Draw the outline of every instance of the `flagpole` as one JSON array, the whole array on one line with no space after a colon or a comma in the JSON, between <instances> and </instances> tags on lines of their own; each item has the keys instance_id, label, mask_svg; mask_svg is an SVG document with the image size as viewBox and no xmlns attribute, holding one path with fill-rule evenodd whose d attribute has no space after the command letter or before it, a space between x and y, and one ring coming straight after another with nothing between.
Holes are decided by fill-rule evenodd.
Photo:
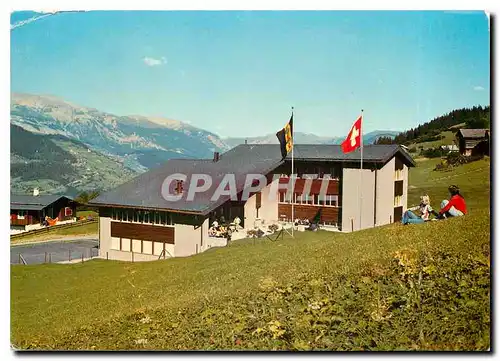
<instances>
[{"instance_id":1,"label":"flagpole","mask_svg":"<svg viewBox=\"0 0 500 361\"><path fill-rule=\"evenodd\" d=\"M363 121L364 123L363 115L364 110L362 108L361 113L360 134L360 150L361 152L360 157L361 155L360 164L360 205L359 209L360 227L360 231L362 228L362 208L363 204L362 201L363 195L362 197L363 191L362 193L363 188L362 183L363 160Z\"/></svg>"},{"instance_id":2,"label":"flagpole","mask_svg":"<svg viewBox=\"0 0 500 361\"><path fill-rule=\"evenodd\" d=\"M292 192L292 239L294 236L294 225L295 221L294 214L295 192L294 191L295 185L294 180L295 182L294 171L294 150L295 146L294 141L295 141L294 134L294 127L292 122L292 146L291 157L292 155L291 165L292 187L293 185ZM293 119L293 115L294 107L292 107L292 117Z\"/></svg>"}]
</instances>

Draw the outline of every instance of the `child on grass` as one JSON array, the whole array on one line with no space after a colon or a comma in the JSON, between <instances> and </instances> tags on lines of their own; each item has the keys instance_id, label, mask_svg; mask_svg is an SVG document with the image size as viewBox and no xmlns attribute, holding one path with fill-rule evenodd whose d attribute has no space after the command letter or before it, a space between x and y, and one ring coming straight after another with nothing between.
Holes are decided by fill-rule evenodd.
<instances>
[{"instance_id":1,"label":"child on grass","mask_svg":"<svg viewBox=\"0 0 500 361\"><path fill-rule=\"evenodd\" d=\"M430 216L433 211L432 207L430 205L430 198L427 194L420 197L420 202L419 206L416 206L408 209L403 215L401 222L403 224L416 224L423 223L430 220ZM412 211L419 210L421 215L419 217Z\"/></svg>"}]
</instances>

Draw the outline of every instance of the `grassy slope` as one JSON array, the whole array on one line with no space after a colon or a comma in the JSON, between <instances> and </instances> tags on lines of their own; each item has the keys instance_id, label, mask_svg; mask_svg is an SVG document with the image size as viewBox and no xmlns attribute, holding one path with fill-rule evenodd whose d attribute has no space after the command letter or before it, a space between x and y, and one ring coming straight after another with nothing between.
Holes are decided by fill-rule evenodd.
<instances>
[{"instance_id":1,"label":"grassy slope","mask_svg":"<svg viewBox=\"0 0 500 361\"><path fill-rule=\"evenodd\" d=\"M94 211L90 210L81 210L83 211L78 210L76 213L76 217L78 218L82 217L86 217L91 216L95 218L98 217L98 213Z\"/></svg>"},{"instance_id":2,"label":"grassy slope","mask_svg":"<svg viewBox=\"0 0 500 361\"><path fill-rule=\"evenodd\" d=\"M75 237L85 235L97 235L98 231L98 222L95 223L85 224L78 226L66 228L50 230L45 233L36 235L27 235L11 239L11 244L19 244L27 242L31 242L55 239L66 236L74 235Z\"/></svg>"},{"instance_id":3,"label":"grassy slope","mask_svg":"<svg viewBox=\"0 0 500 361\"><path fill-rule=\"evenodd\" d=\"M412 143L407 147L410 148L417 148L418 152L420 151L420 147L423 147L423 149L434 148L438 146L445 145L451 145L456 143L454 142L455 138L456 131L445 131L440 133L440 135L446 137L440 140L439 140L427 142L416 143Z\"/></svg>"},{"instance_id":4,"label":"grassy slope","mask_svg":"<svg viewBox=\"0 0 500 361\"><path fill-rule=\"evenodd\" d=\"M140 348L172 349L183 348L208 349L252 348L261 349L486 349L489 344L489 163L485 161L464 165L450 173L431 172L434 161L421 162L410 174L410 204L425 190L436 201L446 196L446 187L451 180L463 188L472 212L467 217L415 226L392 225L349 234L323 232L302 234L297 238L272 243L266 240L244 241L195 256L148 263L128 263L97 261L72 265L12 266L12 342L21 347L68 349L123 349ZM410 256L396 256L397 251Z\"/></svg>"}]
</instances>

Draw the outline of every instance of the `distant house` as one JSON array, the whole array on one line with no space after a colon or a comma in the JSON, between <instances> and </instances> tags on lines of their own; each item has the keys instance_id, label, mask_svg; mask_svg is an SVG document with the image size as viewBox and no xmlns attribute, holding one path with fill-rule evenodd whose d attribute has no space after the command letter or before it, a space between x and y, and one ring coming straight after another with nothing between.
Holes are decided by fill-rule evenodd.
<instances>
[{"instance_id":1,"label":"distant house","mask_svg":"<svg viewBox=\"0 0 500 361\"><path fill-rule=\"evenodd\" d=\"M398 145L368 145L364 147L363 170L360 172L360 152L344 153L339 145L296 145L294 158L295 186L287 190L290 184L291 159L289 154L284 160L281 156L279 145L269 144L242 144L220 155L216 152L213 159L170 159L162 166L147 172L128 182L93 199L89 204L99 207L99 254L110 259L144 261L167 257L187 256L201 252L218 245L208 232L213 220L232 220L238 217L244 230L250 230L259 225L268 225L292 221L292 201L294 205L294 218L311 220L317 217L321 225L327 225L339 231L348 232L384 225L399 221L407 207L408 170L416 165L411 156ZM231 199L229 194L212 200L211 196L227 174L234 174L237 199ZM213 182L206 192L197 193L192 200L188 200L191 186L190 180L198 174L210 175ZM252 191L248 200L240 196L246 188L248 193L250 188L245 181L248 174L261 174L267 181ZM162 196L162 188L181 197L175 201L169 201ZM170 178L172 182L165 185L165 180ZM186 175L181 181L180 175ZM361 200L359 190L363 192Z\"/></svg>"},{"instance_id":2,"label":"distant house","mask_svg":"<svg viewBox=\"0 0 500 361\"><path fill-rule=\"evenodd\" d=\"M441 150L451 152L457 152L459 151L459 147L455 144L451 144L453 145L443 145L439 148L441 148Z\"/></svg>"},{"instance_id":3,"label":"distant house","mask_svg":"<svg viewBox=\"0 0 500 361\"><path fill-rule=\"evenodd\" d=\"M467 156L483 154L484 155L489 155L489 149L490 131L487 129L459 129L456 134L456 137L460 153L461 154Z\"/></svg>"},{"instance_id":4,"label":"distant house","mask_svg":"<svg viewBox=\"0 0 500 361\"><path fill-rule=\"evenodd\" d=\"M11 230L17 230L26 231L32 229L38 228L47 215L52 219L58 218L58 222L71 220L76 217L76 210L77 202L68 197L59 195L23 195L11 194L10 199L10 222Z\"/></svg>"}]
</instances>

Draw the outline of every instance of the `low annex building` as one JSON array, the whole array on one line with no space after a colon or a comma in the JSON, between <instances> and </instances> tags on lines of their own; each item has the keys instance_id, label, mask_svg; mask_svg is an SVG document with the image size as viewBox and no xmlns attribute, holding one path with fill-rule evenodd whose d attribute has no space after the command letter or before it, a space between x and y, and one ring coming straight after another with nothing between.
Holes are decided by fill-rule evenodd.
<instances>
[{"instance_id":1,"label":"low annex building","mask_svg":"<svg viewBox=\"0 0 500 361\"><path fill-rule=\"evenodd\" d=\"M343 154L339 145L294 145L294 161L295 181L292 193L290 154L282 160L279 145L269 144L242 144L220 155L216 152L213 159L171 159L159 168L151 170L116 188L97 197L90 204L99 208L99 233L100 255L111 259L132 260L132 252L135 261L192 255L218 245L219 240L208 236L208 230L211 223L223 216L227 221L239 216L245 229L276 224L282 221L292 221L292 200L294 203L294 218L311 220L319 215L321 225L328 225L344 232L349 232L387 224L399 221L407 207L408 169L416 165L409 153L397 145L366 145L363 151L363 171L360 170L360 151ZM236 188L235 194L224 193L230 188ZM207 182L200 174L208 176L212 182ZM260 181L251 177L261 174Z\"/></svg>"}]
</instances>

